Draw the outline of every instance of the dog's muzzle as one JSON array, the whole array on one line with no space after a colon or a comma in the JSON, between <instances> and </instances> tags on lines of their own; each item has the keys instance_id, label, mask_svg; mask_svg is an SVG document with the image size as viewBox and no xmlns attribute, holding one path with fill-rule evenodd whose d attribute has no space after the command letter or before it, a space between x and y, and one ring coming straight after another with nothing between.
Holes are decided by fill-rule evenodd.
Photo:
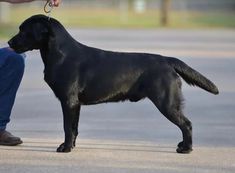
<instances>
[{"instance_id":1,"label":"dog's muzzle","mask_svg":"<svg viewBox=\"0 0 235 173\"><path fill-rule=\"evenodd\" d=\"M9 47L13 49L16 53L22 53L28 50L22 45L24 44L20 43L19 43L15 37L14 37L8 41L8 43Z\"/></svg>"}]
</instances>

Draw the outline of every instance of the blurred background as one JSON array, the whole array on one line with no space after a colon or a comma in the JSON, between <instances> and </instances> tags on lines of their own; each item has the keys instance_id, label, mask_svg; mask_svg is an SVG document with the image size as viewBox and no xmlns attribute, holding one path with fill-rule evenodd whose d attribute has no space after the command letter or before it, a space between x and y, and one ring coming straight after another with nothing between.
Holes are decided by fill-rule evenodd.
<instances>
[{"instance_id":1,"label":"blurred background","mask_svg":"<svg viewBox=\"0 0 235 173\"><path fill-rule=\"evenodd\" d=\"M157 28L161 27L174 28L235 28L235 0L156 0L63 0L61 6L52 12L52 16L55 17L68 27L79 27L120 28ZM0 38L8 35L25 19L33 14L44 13L43 9L44 1L37 1L35 2L18 5L11 5L7 3L0 3Z\"/></svg>"}]
</instances>

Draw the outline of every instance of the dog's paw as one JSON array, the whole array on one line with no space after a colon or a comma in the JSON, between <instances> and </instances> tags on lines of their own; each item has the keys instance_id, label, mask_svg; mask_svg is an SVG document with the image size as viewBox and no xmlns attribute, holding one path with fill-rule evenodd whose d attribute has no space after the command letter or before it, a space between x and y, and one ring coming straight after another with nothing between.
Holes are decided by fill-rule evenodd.
<instances>
[{"instance_id":1,"label":"dog's paw","mask_svg":"<svg viewBox=\"0 0 235 173\"><path fill-rule=\"evenodd\" d=\"M193 152L192 146L185 146L183 142L183 141L179 143L178 146L177 150L175 151L178 153L187 154L191 152L192 150Z\"/></svg>"},{"instance_id":2,"label":"dog's paw","mask_svg":"<svg viewBox=\"0 0 235 173\"><path fill-rule=\"evenodd\" d=\"M194 150L191 148L177 148L176 152L177 150L177 153L185 154L188 154L192 151Z\"/></svg>"},{"instance_id":3,"label":"dog's paw","mask_svg":"<svg viewBox=\"0 0 235 173\"><path fill-rule=\"evenodd\" d=\"M62 152L66 153L71 152L71 151L73 147L71 145L70 147L65 145L63 142L57 149L57 152Z\"/></svg>"}]
</instances>

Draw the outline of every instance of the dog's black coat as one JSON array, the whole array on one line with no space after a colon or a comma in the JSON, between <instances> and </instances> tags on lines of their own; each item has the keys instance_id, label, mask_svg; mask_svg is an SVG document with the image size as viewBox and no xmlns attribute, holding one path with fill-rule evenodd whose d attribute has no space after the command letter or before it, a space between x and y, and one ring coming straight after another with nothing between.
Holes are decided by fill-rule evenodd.
<instances>
[{"instance_id":1,"label":"dog's black coat","mask_svg":"<svg viewBox=\"0 0 235 173\"><path fill-rule=\"evenodd\" d=\"M35 49L40 49L41 56L45 66L44 74L44 78L55 94L60 101L62 106L64 122L65 140L57 149L58 152L70 152L75 145L76 138L78 133L78 124L81 105L85 105L96 104L106 102L114 102L128 100L135 102L147 97L151 100L164 116L180 128L183 135L183 141L178 144L177 152L182 153L187 153L192 151L192 128L191 123L183 114L181 106L182 99L181 96L181 84L180 75L188 84L198 86L214 94L219 94L218 90L216 86L202 75L178 59L159 55L140 53L124 53L107 51L86 46L74 40L59 22L51 17L50 21L45 15L37 15L31 17L22 23L19 33L10 40L9 44L15 51L19 53Z\"/></svg>"}]
</instances>

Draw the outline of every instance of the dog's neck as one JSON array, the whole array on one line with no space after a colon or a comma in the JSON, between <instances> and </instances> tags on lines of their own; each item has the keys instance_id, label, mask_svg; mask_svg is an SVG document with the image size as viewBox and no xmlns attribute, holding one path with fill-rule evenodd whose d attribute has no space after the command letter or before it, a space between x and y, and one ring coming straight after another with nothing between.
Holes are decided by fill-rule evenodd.
<instances>
[{"instance_id":1,"label":"dog's neck","mask_svg":"<svg viewBox=\"0 0 235 173\"><path fill-rule=\"evenodd\" d=\"M62 62L64 58L64 54L69 54L65 51L69 50L74 47L81 46L83 45L74 40L70 34L66 31L62 25L55 23L52 22L51 24L50 31L48 39L42 46L40 49L41 56L46 69L49 63L50 64L62 63ZM73 45L72 43L76 43L76 46L75 44ZM68 43L69 41L69 45Z\"/></svg>"},{"instance_id":2,"label":"dog's neck","mask_svg":"<svg viewBox=\"0 0 235 173\"><path fill-rule=\"evenodd\" d=\"M85 46L73 39L71 35L66 31L62 25L58 25L57 23L53 24L52 22L52 24L48 39L42 45L40 49L41 56L44 64L44 79L50 86L53 85L54 71L55 68L57 68L62 65L65 61L65 59L71 58L75 56L79 59L79 50L80 52L79 46L81 49ZM74 54L74 51L71 55L71 50L76 50L78 52Z\"/></svg>"}]
</instances>

